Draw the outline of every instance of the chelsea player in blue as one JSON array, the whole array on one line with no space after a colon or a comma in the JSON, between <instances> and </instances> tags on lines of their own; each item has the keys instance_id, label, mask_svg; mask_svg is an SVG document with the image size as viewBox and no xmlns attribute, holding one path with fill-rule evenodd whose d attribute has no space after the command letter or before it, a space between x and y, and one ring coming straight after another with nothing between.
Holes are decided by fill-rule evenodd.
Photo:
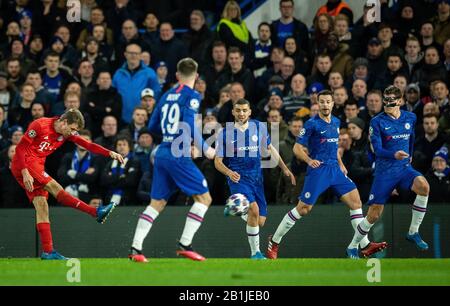
<instances>
[{"instance_id":1,"label":"chelsea player in blue","mask_svg":"<svg viewBox=\"0 0 450 306\"><path fill-rule=\"evenodd\" d=\"M411 158L413 151L416 115L411 112L400 110L402 98L401 90L393 85L385 89L383 96L384 104L384 112L375 117L371 120L369 133L370 139L376 158L374 179L369 198L369 209L366 217L358 226L358 230L355 234L356 239L366 236L375 222L380 218L385 205L394 189L398 188L412 191L417 194L415 201L412 207L412 219L406 239L416 245L418 249L424 251L428 249L428 244L423 241L418 231L426 212L429 193L429 185L425 177L411 166Z\"/></svg>"},{"instance_id":2,"label":"chelsea player in blue","mask_svg":"<svg viewBox=\"0 0 450 306\"><path fill-rule=\"evenodd\" d=\"M215 163L216 169L225 175L227 179L231 194L241 193L246 196L250 203L247 219L247 225L246 229L251 252L251 258L257 260L262 259L266 259L260 251L259 244L259 227L264 225L267 215L267 205L264 193L261 157L264 152L270 153L270 155L276 163L272 166L278 165L286 176L290 177L292 184L296 185L295 178L283 161L278 152L272 144L267 129L266 125L256 120L249 120L251 114L250 103L244 99L240 99L233 105L232 112L235 119L234 123L228 122L225 129L220 130L217 140Z\"/></svg>"},{"instance_id":3,"label":"chelsea player in blue","mask_svg":"<svg viewBox=\"0 0 450 306\"><path fill-rule=\"evenodd\" d=\"M310 212L321 193L331 188L350 209L351 223L356 233L356 227L363 218L360 196L355 184L347 176L347 171L338 153L338 144L340 120L331 114L334 103L331 91L325 90L318 93L319 114L307 121L297 140L293 150L296 157L308 164L307 172L303 189L300 195L298 205L287 213L278 227L274 235L270 237L266 256L271 259L277 259L279 246L284 235L292 228L295 223ZM359 242L352 241L347 248L347 256L354 259L359 258L358 249ZM372 248L381 249L383 245L367 241L359 245L363 248Z\"/></svg>"},{"instance_id":4,"label":"chelsea player in blue","mask_svg":"<svg viewBox=\"0 0 450 306\"><path fill-rule=\"evenodd\" d=\"M195 260L201 261L205 258L193 250L191 245L193 237L201 225L205 214L212 201L208 188L206 180L191 158L191 143L193 138L196 147L210 159L214 159L215 151L203 141L201 133L195 125L195 117L198 112L201 99L200 94L193 89L197 76L198 65L192 58L185 58L178 62L176 75L179 83L164 94L157 105L149 123L149 129L156 134L162 135L163 139L155 154L154 169L153 175L155 179L152 184L150 204L140 216L136 229L129 257L132 261L143 262L148 262L142 252L142 245L155 220L164 208L169 198L177 187L187 195L193 197L194 203L188 214L183 232L178 244L177 254Z\"/></svg>"}]
</instances>

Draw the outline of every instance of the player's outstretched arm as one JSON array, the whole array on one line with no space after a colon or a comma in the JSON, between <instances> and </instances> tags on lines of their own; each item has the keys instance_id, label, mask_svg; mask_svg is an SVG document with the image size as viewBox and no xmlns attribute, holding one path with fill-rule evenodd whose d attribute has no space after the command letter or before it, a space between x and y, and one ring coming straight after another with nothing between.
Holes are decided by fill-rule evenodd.
<instances>
[{"instance_id":1,"label":"player's outstretched arm","mask_svg":"<svg viewBox=\"0 0 450 306\"><path fill-rule=\"evenodd\" d=\"M223 157L218 157L216 156L214 160L214 164L216 169L227 177L229 177L234 183L238 183L240 179L240 174L228 168L223 162Z\"/></svg>"},{"instance_id":2,"label":"player's outstretched arm","mask_svg":"<svg viewBox=\"0 0 450 306\"><path fill-rule=\"evenodd\" d=\"M307 153L306 154L306 150L301 144L297 143L294 146L293 151L296 158L307 163L310 167L315 168L316 168L320 167L321 163L320 161L311 159Z\"/></svg>"},{"instance_id":3,"label":"player's outstretched arm","mask_svg":"<svg viewBox=\"0 0 450 306\"><path fill-rule=\"evenodd\" d=\"M90 142L85 139L81 137L76 135L77 136L71 136L71 137L67 139L79 145L94 154L98 154L106 157L110 157L113 159L117 160L122 163L124 163L124 161L123 157L119 154L115 152L109 150L100 145Z\"/></svg>"},{"instance_id":4,"label":"player's outstretched arm","mask_svg":"<svg viewBox=\"0 0 450 306\"><path fill-rule=\"evenodd\" d=\"M271 144L269 144L269 149L273 158L278 161L278 165L283 172L285 176L289 177L291 180L292 185L296 185L296 181L295 177L286 165L276 148Z\"/></svg>"}]
</instances>

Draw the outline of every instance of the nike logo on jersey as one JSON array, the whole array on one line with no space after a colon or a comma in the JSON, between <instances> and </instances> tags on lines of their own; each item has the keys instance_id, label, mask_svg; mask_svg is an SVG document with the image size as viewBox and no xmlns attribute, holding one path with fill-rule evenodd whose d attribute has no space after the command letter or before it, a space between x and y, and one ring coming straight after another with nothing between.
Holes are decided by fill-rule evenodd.
<instances>
[{"instance_id":1,"label":"nike logo on jersey","mask_svg":"<svg viewBox=\"0 0 450 306\"><path fill-rule=\"evenodd\" d=\"M48 136L46 136L45 135L44 140L48 140Z\"/></svg>"},{"instance_id":2,"label":"nike logo on jersey","mask_svg":"<svg viewBox=\"0 0 450 306\"><path fill-rule=\"evenodd\" d=\"M391 129L391 127L385 127L385 130L387 130Z\"/></svg>"},{"instance_id":3,"label":"nike logo on jersey","mask_svg":"<svg viewBox=\"0 0 450 306\"><path fill-rule=\"evenodd\" d=\"M326 129L325 131L322 131L319 133L323 134L327 132Z\"/></svg>"},{"instance_id":4,"label":"nike logo on jersey","mask_svg":"<svg viewBox=\"0 0 450 306\"><path fill-rule=\"evenodd\" d=\"M233 140L235 141L231 141L231 144L233 144L237 142L237 140Z\"/></svg>"}]
</instances>

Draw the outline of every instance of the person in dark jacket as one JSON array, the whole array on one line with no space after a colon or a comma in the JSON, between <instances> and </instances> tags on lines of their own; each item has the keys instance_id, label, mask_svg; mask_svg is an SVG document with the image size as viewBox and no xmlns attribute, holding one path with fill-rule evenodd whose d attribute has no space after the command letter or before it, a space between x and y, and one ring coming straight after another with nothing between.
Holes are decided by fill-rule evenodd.
<instances>
[{"instance_id":1,"label":"person in dark jacket","mask_svg":"<svg viewBox=\"0 0 450 306\"><path fill-rule=\"evenodd\" d=\"M15 154L16 145L10 145L7 151L8 165L0 169L0 208L29 208L33 207L30 203L25 193L25 191L18 183L14 178L10 168L12 159Z\"/></svg>"},{"instance_id":2,"label":"person in dark jacket","mask_svg":"<svg viewBox=\"0 0 450 306\"><path fill-rule=\"evenodd\" d=\"M125 162L122 164L112 161L108 162L103 171L100 184L106 190L105 201L107 203L114 202L123 205L136 205L137 201L136 195L136 191L141 177L140 162L134 155L132 150L133 146L132 141L126 136L119 136L116 141L115 145L116 151L124 157Z\"/></svg>"},{"instance_id":3,"label":"person in dark jacket","mask_svg":"<svg viewBox=\"0 0 450 306\"><path fill-rule=\"evenodd\" d=\"M104 118L109 115L114 117L118 120L120 120L122 112L122 98L115 88L112 87L112 82L110 73L106 71L99 73L96 83L97 84L96 89L87 95L87 104L85 108L85 111L90 114L93 121L92 133L94 138L100 135L101 131L101 124Z\"/></svg>"},{"instance_id":4,"label":"person in dark jacket","mask_svg":"<svg viewBox=\"0 0 450 306\"><path fill-rule=\"evenodd\" d=\"M430 185L430 196L429 201L432 203L437 203L448 204L450 196L450 168L448 165L448 149L445 147L443 147L435 153L432 162L432 167L425 176Z\"/></svg>"},{"instance_id":5,"label":"person in dark jacket","mask_svg":"<svg viewBox=\"0 0 450 306\"><path fill-rule=\"evenodd\" d=\"M422 94L422 96L429 95L429 86L433 81L440 80L447 82L447 71L445 67L441 61L440 61L438 49L432 46L427 48L425 52L424 63L422 67L417 70L412 77L411 81L414 83L418 83Z\"/></svg>"},{"instance_id":6,"label":"person in dark jacket","mask_svg":"<svg viewBox=\"0 0 450 306\"><path fill-rule=\"evenodd\" d=\"M195 60L199 65L199 66L203 66L206 62L207 57L207 53L212 42L214 37L213 32L212 34L205 23L205 18L202 11L198 10L193 10L190 16L190 27L187 32L183 35L182 39L184 43L187 47L189 56Z\"/></svg>"}]
</instances>

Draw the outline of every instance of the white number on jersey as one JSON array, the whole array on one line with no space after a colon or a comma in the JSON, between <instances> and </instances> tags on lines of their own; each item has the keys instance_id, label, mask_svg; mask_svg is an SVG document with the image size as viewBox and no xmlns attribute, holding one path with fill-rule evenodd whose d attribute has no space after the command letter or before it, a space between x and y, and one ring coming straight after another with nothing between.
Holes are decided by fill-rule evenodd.
<instances>
[{"instance_id":1,"label":"white number on jersey","mask_svg":"<svg viewBox=\"0 0 450 306\"><path fill-rule=\"evenodd\" d=\"M169 108L169 104L165 104L161 109L163 117L162 116L161 126L163 134L167 133L166 132L170 134L174 134L178 132L178 129L180 117L180 109L179 104L175 103L171 105L170 110ZM167 123L166 121L167 118Z\"/></svg>"}]
</instances>

